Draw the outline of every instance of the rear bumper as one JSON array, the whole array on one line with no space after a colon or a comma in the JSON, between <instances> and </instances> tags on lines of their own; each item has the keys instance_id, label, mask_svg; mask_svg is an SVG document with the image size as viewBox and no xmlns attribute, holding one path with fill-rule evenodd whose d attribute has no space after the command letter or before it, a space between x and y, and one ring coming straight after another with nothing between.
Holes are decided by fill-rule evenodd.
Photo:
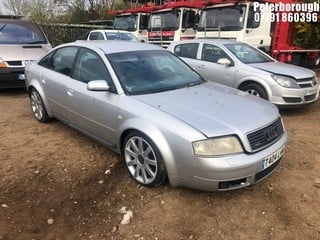
<instances>
[{"instance_id":1,"label":"rear bumper","mask_svg":"<svg viewBox=\"0 0 320 240\"><path fill-rule=\"evenodd\" d=\"M23 66L18 68L0 69L0 89L17 88L24 88L25 86L24 74L24 70Z\"/></svg>"}]
</instances>

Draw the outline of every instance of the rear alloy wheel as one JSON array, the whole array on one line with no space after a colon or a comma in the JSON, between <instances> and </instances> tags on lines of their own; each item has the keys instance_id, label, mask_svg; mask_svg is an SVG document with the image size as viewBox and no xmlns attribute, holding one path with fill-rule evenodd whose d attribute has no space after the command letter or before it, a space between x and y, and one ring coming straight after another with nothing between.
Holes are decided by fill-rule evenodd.
<instances>
[{"instance_id":1,"label":"rear alloy wheel","mask_svg":"<svg viewBox=\"0 0 320 240\"><path fill-rule=\"evenodd\" d=\"M157 148L150 138L143 134L139 132L131 132L126 138L124 142L123 149L123 157L127 168L132 178L140 184L147 187L155 187L160 185L165 182L166 178L166 173L164 164L161 156Z\"/></svg>"},{"instance_id":2,"label":"rear alloy wheel","mask_svg":"<svg viewBox=\"0 0 320 240\"><path fill-rule=\"evenodd\" d=\"M247 92L250 94L254 95L255 96L260 97L264 99L268 100L267 94L265 90L261 85L253 83L249 83L251 84L248 84L240 88L240 90Z\"/></svg>"},{"instance_id":3,"label":"rear alloy wheel","mask_svg":"<svg viewBox=\"0 0 320 240\"><path fill-rule=\"evenodd\" d=\"M43 122L47 122L51 119L50 118L48 115L44 104L39 93L34 89L32 89L30 93L30 99L31 107L34 117L40 122L45 123Z\"/></svg>"}]
</instances>

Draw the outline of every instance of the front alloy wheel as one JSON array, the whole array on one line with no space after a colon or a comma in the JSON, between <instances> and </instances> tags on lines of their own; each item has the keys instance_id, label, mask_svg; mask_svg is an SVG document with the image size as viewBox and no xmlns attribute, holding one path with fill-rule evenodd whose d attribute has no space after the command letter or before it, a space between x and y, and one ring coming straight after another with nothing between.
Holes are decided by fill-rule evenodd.
<instances>
[{"instance_id":1,"label":"front alloy wheel","mask_svg":"<svg viewBox=\"0 0 320 240\"><path fill-rule=\"evenodd\" d=\"M157 186L161 184L165 181L166 175L165 168L157 147L153 143L148 137L143 134L137 132L126 137L124 144L123 154L126 166L130 174L134 179L136 181L142 185L149 187L153 187Z\"/></svg>"}]
</instances>

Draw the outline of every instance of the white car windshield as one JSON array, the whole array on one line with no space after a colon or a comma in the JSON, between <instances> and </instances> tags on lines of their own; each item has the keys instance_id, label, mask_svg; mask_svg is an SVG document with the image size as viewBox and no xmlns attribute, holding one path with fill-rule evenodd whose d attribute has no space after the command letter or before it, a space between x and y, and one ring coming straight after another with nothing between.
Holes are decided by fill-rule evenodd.
<instances>
[{"instance_id":1,"label":"white car windshield","mask_svg":"<svg viewBox=\"0 0 320 240\"><path fill-rule=\"evenodd\" d=\"M133 95L153 93L171 90L195 85L199 84L203 81L199 75L179 59L169 52L160 50L149 51L134 51L110 54L106 56L110 61L115 71L122 86L127 94Z\"/></svg>"},{"instance_id":2,"label":"white car windshield","mask_svg":"<svg viewBox=\"0 0 320 240\"><path fill-rule=\"evenodd\" d=\"M237 58L242 62L246 64L262 63L269 62L273 62L274 60L265 54L255 48L243 43L231 43L229 44L224 44L225 47Z\"/></svg>"}]
</instances>

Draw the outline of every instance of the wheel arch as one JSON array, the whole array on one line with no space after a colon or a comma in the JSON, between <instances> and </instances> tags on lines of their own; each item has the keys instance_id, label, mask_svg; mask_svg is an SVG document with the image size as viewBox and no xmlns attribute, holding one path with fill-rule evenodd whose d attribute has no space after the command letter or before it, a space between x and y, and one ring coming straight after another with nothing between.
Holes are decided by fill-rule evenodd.
<instances>
[{"instance_id":1,"label":"wheel arch","mask_svg":"<svg viewBox=\"0 0 320 240\"><path fill-rule=\"evenodd\" d=\"M170 175L175 175L176 171L176 164L174 160L174 155L168 142L167 139L160 129L155 126L151 123L141 119L133 118L135 119L130 119L124 122L121 126L119 130L118 151L121 155L121 159L123 156L123 148L124 142L127 136L131 133L136 131L141 133L147 136L154 144L158 149L160 155L163 160L167 173L170 182Z\"/></svg>"},{"instance_id":2,"label":"wheel arch","mask_svg":"<svg viewBox=\"0 0 320 240\"><path fill-rule=\"evenodd\" d=\"M259 79L255 78L250 78L248 79L244 79L238 82L236 88L240 90L245 86L251 84L256 84L260 86L265 90L267 95L267 99L270 99L270 96L272 96L272 92L270 86L263 81Z\"/></svg>"},{"instance_id":3,"label":"wheel arch","mask_svg":"<svg viewBox=\"0 0 320 240\"><path fill-rule=\"evenodd\" d=\"M32 81L27 87L28 96L30 97L30 96L32 89L35 89L39 94L43 103L45 106L47 113L51 118L52 116L52 115L50 107L48 101L47 101L45 93L42 87L38 81Z\"/></svg>"}]
</instances>

